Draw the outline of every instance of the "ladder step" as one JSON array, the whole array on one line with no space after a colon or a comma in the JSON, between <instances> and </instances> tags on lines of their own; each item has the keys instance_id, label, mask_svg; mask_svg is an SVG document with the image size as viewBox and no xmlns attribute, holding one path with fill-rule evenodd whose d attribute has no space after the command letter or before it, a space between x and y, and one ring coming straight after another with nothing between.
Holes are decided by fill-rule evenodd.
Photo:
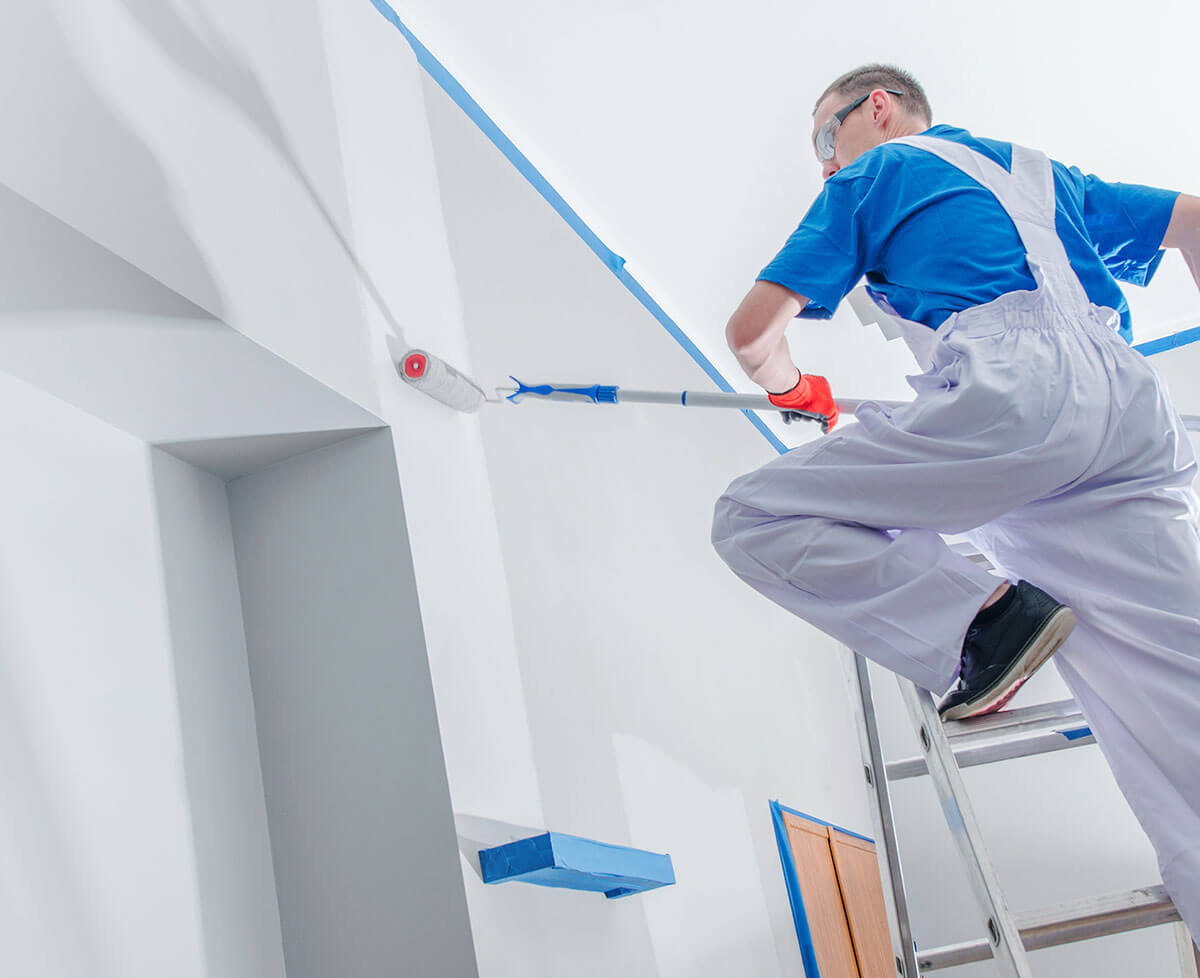
<instances>
[{"instance_id":1,"label":"ladder step","mask_svg":"<svg viewBox=\"0 0 1200 978\"><path fill-rule=\"evenodd\" d=\"M1128 892L1056 905L1039 910L1013 914L1025 949L1034 950L1106 936L1177 921L1180 917L1164 887L1159 885ZM985 938L917 952L920 971L931 971L989 959L992 955L991 945Z\"/></svg>"},{"instance_id":2,"label":"ladder step","mask_svg":"<svg viewBox=\"0 0 1200 978\"><path fill-rule=\"evenodd\" d=\"M1094 736L1074 700L1069 699L1052 703L999 712L981 717L944 723L943 728L951 743L956 763L963 768L1019 757L1036 755L1094 743ZM925 775L928 771L925 757L919 756L889 763L886 768L889 782Z\"/></svg>"}]
</instances>

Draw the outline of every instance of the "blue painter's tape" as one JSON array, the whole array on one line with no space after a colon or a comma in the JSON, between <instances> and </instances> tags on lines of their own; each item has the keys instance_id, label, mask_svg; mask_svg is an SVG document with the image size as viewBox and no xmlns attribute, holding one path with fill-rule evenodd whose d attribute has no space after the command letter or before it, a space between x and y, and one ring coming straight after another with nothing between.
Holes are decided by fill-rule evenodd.
<instances>
[{"instance_id":1,"label":"blue painter's tape","mask_svg":"<svg viewBox=\"0 0 1200 978\"><path fill-rule=\"evenodd\" d=\"M820 970L817 962L812 932L807 917L794 860L783 816L783 806L773 800L770 804L778 849L780 855L788 898L800 947L801 956L807 978L820 978Z\"/></svg>"},{"instance_id":2,"label":"blue painter's tape","mask_svg":"<svg viewBox=\"0 0 1200 978\"><path fill-rule=\"evenodd\" d=\"M478 852L484 883L497 883L514 880L550 887L602 892L609 900L676 883L670 856L627 847L610 845L560 833L547 833Z\"/></svg>"},{"instance_id":3,"label":"blue painter's tape","mask_svg":"<svg viewBox=\"0 0 1200 978\"><path fill-rule=\"evenodd\" d=\"M371 0L372 5L403 35L413 49L419 63L430 76L465 113L613 273L617 278L660 323L723 392L732 392L733 388L707 357L625 268L625 259L613 252L583 220L463 87L409 29L385 0ZM744 414L781 455L789 450L756 413L746 410Z\"/></svg>"},{"instance_id":4,"label":"blue painter's tape","mask_svg":"<svg viewBox=\"0 0 1200 978\"><path fill-rule=\"evenodd\" d=\"M769 802L787 891L807 978L820 978L820 970L817 963L813 938L803 901L794 859L783 815L787 813L834 829L845 834L874 844L874 840L831 823L783 805L777 800Z\"/></svg>"},{"instance_id":5,"label":"blue painter's tape","mask_svg":"<svg viewBox=\"0 0 1200 978\"><path fill-rule=\"evenodd\" d=\"M804 812L782 805L777 800L771 804L777 806L781 811L836 830L842 833L860 839L874 846L875 840L869 837L824 820Z\"/></svg>"},{"instance_id":6,"label":"blue painter's tape","mask_svg":"<svg viewBox=\"0 0 1200 978\"><path fill-rule=\"evenodd\" d=\"M1200 327L1194 327L1159 339L1136 345L1132 348L1148 357L1200 341Z\"/></svg>"},{"instance_id":7,"label":"blue painter's tape","mask_svg":"<svg viewBox=\"0 0 1200 978\"><path fill-rule=\"evenodd\" d=\"M1069 741L1073 741L1087 737L1093 736L1090 727L1083 727L1073 729L1056 731Z\"/></svg>"}]
</instances>

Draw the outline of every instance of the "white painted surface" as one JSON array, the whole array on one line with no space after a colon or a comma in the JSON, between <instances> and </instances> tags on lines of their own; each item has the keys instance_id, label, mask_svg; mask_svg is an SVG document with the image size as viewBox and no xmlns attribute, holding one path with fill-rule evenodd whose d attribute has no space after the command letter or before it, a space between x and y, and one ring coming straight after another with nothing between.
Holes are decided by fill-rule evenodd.
<instances>
[{"instance_id":1,"label":"white painted surface","mask_svg":"<svg viewBox=\"0 0 1200 978\"><path fill-rule=\"evenodd\" d=\"M0 84L22 96L4 101L0 121L14 148L0 164L1 181L316 378L370 410L373 393L364 357L367 338L361 324L354 258L343 245L347 218L340 176L337 140L316 4L239 4L221 0L189 6L155 0L103 0L83 6L59 2L6 7L0 39Z\"/></svg>"},{"instance_id":2,"label":"white painted surface","mask_svg":"<svg viewBox=\"0 0 1200 978\"><path fill-rule=\"evenodd\" d=\"M0 359L6 371L150 443L167 443L379 426L378 418L202 310L60 220L7 188L0 187L0 221L8 232L0 243Z\"/></svg>"},{"instance_id":3,"label":"white painted surface","mask_svg":"<svg viewBox=\"0 0 1200 978\"><path fill-rule=\"evenodd\" d=\"M544 827L542 806L492 497L490 473L484 455L479 416L459 415L399 381L387 351L388 323L379 306L364 295L364 320L371 337L369 360L381 414L391 426L409 521L408 525L455 812L476 826L489 821L505 842L507 823ZM386 307L397 310L407 343L427 349L469 374L475 367L462 320L457 282L442 217L440 188L421 91L421 73L409 49L379 29L381 20L369 3L346 5L337 1L323 8L347 188L355 231L355 248L367 265L387 270L378 282ZM465 872L475 854L467 845ZM472 904L477 919L488 912Z\"/></svg>"},{"instance_id":4,"label":"white painted surface","mask_svg":"<svg viewBox=\"0 0 1200 978\"><path fill-rule=\"evenodd\" d=\"M609 906L558 896L557 930L542 926L526 974L629 972L652 975L799 974L802 969L767 805L773 797L861 832L870 828L853 727L833 643L738 584L707 544L713 501L732 475L772 458L772 449L736 412L537 403L491 407L481 414L546 824L556 830L672 854L679 884ZM476 372L482 376L512 372L526 379L619 380L631 387L695 387L706 383L702 373L457 110L426 85L444 206ZM475 909L487 898L488 914L549 913L551 896L513 892L471 894L482 972L503 942L535 925L514 923L506 940Z\"/></svg>"},{"instance_id":5,"label":"white painted surface","mask_svg":"<svg viewBox=\"0 0 1200 978\"><path fill-rule=\"evenodd\" d=\"M288 977L313 978L336 974L382 978L410 968L413 974L465 978L476 971L427 657L391 441L386 431L366 433L230 482L229 500Z\"/></svg>"},{"instance_id":6,"label":"white painted surface","mask_svg":"<svg viewBox=\"0 0 1200 978\"><path fill-rule=\"evenodd\" d=\"M146 448L139 441L5 375L0 375L0 441L4 446L6 475L0 493L6 537L0 552L0 726L0 789L5 800L0 812L0 912L5 920L0 972L37 978L95 975L99 978L198 978L230 972L209 971L196 861L152 484Z\"/></svg>"},{"instance_id":7,"label":"white painted surface","mask_svg":"<svg viewBox=\"0 0 1200 978\"><path fill-rule=\"evenodd\" d=\"M204 929L207 978L284 978L283 950L239 591L225 481L153 448L149 459L154 492L183 758L196 863L196 887Z\"/></svg>"}]
</instances>

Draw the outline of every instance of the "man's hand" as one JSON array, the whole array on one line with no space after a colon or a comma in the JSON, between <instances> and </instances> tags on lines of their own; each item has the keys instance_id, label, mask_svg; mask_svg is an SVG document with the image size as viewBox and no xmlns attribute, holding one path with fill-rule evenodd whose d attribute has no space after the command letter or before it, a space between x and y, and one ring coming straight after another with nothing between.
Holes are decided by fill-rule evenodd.
<instances>
[{"instance_id":1,"label":"man's hand","mask_svg":"<svg viewBox=\"0 0 1200 978\"><path fill-rule=\"evenodd\" d=\"M797 411L807 415L815 415L826 420L821 424L826 433L834 428L839 418L839 409L832 395L829 383L823 376L801 374L797 383L789 390L781 394L767 393L771 403L784 410L785 418L788 411Z\"/></svg>"}]
</instances>

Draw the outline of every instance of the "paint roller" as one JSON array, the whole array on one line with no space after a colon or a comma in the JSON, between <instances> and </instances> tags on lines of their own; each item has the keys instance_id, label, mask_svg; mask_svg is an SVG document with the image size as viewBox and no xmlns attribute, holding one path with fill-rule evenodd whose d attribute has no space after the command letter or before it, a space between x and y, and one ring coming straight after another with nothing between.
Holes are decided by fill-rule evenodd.
<instances>
[{"instance_id":1,"label":"paint roller","mask_svg":"<svg viewBox=\"0 0 1200 978\"><path fill-rule=\"evenodd\" d=\"M387 343L393 363L400 377L411 386L450 407L465 413L476 413L487 399L485 392L469 378L439 358L421 349L405 347L397 337L388 335Z\"/></svg>"},{"instance_id":2,"label":"paint roller","mask_svg":"<svg viewBox=\"0 0 1200 978\"><path fill-rule=\"evenodd\" d=\"M498 403L502 399L515 404L527 399L563 401L598 404L640 403L645 404L672 404L685 407L711 407L780 412L786 424L795 421L811 421L825 425L825 416L806 411L782 411L764 395L741 394L733 392L657 391L623 389L616 385L590 384L526 384L512 377L516 387L497 387L495 398L488 398L482 389L469 378L428 351L404 348L397 338L388 336L388 344L397 372L411 386L456 410L471 413L478 411L485 402ZM853 413L865 400L838 398L839 411ZM883 407L895 407L903 402L873 401Z\"/></svg>"}]
</instances>

